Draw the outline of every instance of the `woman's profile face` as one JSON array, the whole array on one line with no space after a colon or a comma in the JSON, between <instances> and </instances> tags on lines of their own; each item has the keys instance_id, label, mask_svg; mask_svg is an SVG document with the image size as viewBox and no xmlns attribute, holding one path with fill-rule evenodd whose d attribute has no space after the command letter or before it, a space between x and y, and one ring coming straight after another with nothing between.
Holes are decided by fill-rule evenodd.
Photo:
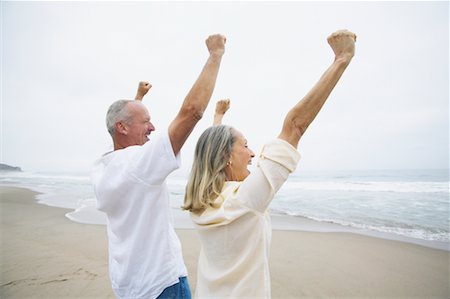
<instances>
[{"instance_id":1,"label":"woman's profile face","mask_svg":"<svg viewBox=\"0 0 450 299\"><path fill-rule=\"evenodd\" d=\"M251 164L253 156L255 156L253 151L248 148L247 141L243 135L240 131L233 130L233 132L235 139L226 171L227 176L227 180L232 181L241 181L245 179L249 174L247 167Z\"/></svg>"}]
</instances>

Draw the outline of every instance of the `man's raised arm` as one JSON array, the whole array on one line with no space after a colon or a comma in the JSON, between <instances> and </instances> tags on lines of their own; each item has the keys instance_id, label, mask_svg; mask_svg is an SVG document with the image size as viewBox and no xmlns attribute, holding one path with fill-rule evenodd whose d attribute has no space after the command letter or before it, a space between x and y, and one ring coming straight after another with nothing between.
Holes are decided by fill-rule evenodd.
<instances>
[{"instance_id":1,"label":"man's raised arm","mask_svg":"<svg viewBox=\"0 0 450 299\"><path fill-rule=\"evenodd\" d=\"M173 150L175 154L178 154L190 134L197 123L202 117L212 95L215 85L222 57L225 51L225 45L226 39L223 35L216 34L208 37L206 43L209 53L210 54L198 78L187 95L178 114L169 126L169 135Z\"/></svg>"},{"instance_id":2,"label":"man's raised arm","mask_svg":"<svg viewBox=\"0 0 450 299\"><path fill-rule=\"evenodd\" d=\"M143 98L151 88L153 86L148 82L144 81L140 81L138 87L137 94L136 92L135 100L142 101L143 99Z\"/></svg>"}]
</instances>

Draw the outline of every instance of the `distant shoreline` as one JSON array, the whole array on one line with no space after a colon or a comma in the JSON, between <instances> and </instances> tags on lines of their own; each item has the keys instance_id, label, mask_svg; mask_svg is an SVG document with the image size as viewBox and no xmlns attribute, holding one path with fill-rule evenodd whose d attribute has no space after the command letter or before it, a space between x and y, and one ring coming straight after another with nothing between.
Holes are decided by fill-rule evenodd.
<instances>
[{"instance_id":1,"label":"distant shoreline","mask_svg":"<svg viewBox=\"0 0 450 299\"><path fill-rule=\"evenodd\" d=\"M448 242L425 240L408 237L392 233L373 231L375 230L365 230L333 223L317 221L301 216L293 216L275 213L271 213L272 227L273 231L291 231L306 232L329 233L349 233L389 240L404 242L441 250L450 251L450 243ZM94 206L84 206L76 209L72 209L64 215L73 222L91 225L106 225L103 213L96 210ZM179 209L172 208L172 213L174 217L174 225L176 229L195 229L188 213ZM51 206L66 209L66 207L61 207L50 205ZM38 201L39 204L47 205L45 203Z\"/></svg>"},{"instance_id":2,"label":"distant shoreline","mask_svg":"<svg viewBox=\"0 0 450 299\"><path fill-rule=\"evenodd\" d=\"M8 165L9 164L0 163L0 172L23 172L21 168L20 167Z\"/></svg>"}]
</instances>

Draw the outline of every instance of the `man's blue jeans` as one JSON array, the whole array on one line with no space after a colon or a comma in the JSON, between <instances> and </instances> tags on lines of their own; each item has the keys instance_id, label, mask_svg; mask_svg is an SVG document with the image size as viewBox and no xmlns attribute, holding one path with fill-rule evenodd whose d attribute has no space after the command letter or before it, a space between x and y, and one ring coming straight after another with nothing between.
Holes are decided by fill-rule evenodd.
<instances>
[{"instance_id":1,"label":"man's blue jeans","mask_svg":"<svg viewBox=\"0 0 450 299\"><path fill-rule=\"evenodd\" d=\"M176 284L166 288L157 298L158 299L191 299L191 293L187 277L180 277L179 279L179 283Z\"/></svg>"}]
</instances>

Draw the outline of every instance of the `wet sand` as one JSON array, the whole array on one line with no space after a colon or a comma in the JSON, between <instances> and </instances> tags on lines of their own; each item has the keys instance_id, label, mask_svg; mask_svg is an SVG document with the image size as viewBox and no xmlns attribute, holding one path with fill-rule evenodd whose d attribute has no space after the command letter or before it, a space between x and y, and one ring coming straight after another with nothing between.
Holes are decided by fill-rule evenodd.
<instances>
[{"instance_id":1,"label":"wet sand","mask_svg":"<svg viewBox=\"0 0 450 299\"><path fill-rule=\"evenodd\" d=\"M305 232L286 230L274 230L273 235L270 261L273 298L450 298L449 285L449 252L413 244L350 233L330 232ZM1 265L0 298L114 298L110 285L107 269L107 239L105 226L74 223L63 216L72 210L51 207L35 203L35 193L26 189L0 186L1 245ZM191 288L195 290L196 264L200 246L196 231L191 229L177 229L181 241L186 264L188 268Z\"/></svg>"}]
</instances>

